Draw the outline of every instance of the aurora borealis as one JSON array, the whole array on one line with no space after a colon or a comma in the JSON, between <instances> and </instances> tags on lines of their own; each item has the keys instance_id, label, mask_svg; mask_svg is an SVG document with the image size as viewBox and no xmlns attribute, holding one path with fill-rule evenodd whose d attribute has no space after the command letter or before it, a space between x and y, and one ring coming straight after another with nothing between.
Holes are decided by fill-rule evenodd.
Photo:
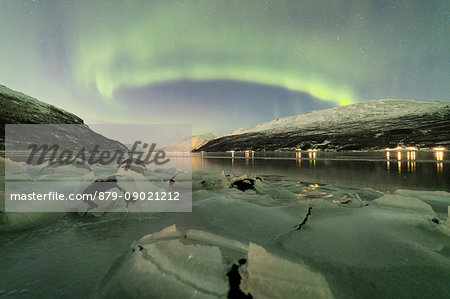
<instances>
[{"instance_id":1,"label":"aurora borealis","mask_svg":"<svg viewBox=\"0 0 450 299\"><path fill-rule=\"evenodd\" d=\"M245 126L283 116L297 114L310 110L357 102L365 99L398 98L450 101L450 54L450 1L440 1L203 1L20 1L0 0L0 83L76 113L88 122L130 122L193 123L195 133L223 133Z\"/></svg>"}]
</instances>

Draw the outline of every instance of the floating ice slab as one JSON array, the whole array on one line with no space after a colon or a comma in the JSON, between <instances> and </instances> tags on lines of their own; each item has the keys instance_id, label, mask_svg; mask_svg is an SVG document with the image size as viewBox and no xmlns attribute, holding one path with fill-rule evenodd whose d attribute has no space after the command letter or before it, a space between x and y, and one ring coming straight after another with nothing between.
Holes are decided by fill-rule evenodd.
<instances>
[{"instance_id":1,"label":"floating ice slab","mask_svg":"<svg viewBox=\"0 0 450 299\"><path fill-rule=\"evenodd\" d=\"M131 250L124 256L105 278L99 287L97 297L104 298L118 297L140 298L225 298L228 290L228 284L226 274L226 267L222 259L222 255L219 247L205 244L189 244L189 240L185 240L182 234L173 226L158 233L147 236L135 244Z\"/></svg>"},{"instance_id":2,"label":"floating ice slab","mask_svg":"<svg viewBox=\"0 0 450 299\"><path fill-rule=\"evenodd\" d=\"M47 224L63 216L63 213L24 213L13 212L11 213L0 213L0 231L11 231L24 230L41 225Z\"/></svg>"},{"instance_id":3,"label":"floating ice slab","mask_svg":"<svg viewBox=\"0 0 450 299\"><path fill-rule=\"evenodd\" d=\"M379 205L395 208L404 209L419 212L425 215L427 215L432 217L436 217L436 214L430 205L416 198L390 194L386 194L381 197L374 200L373 202Z\"/></svg>"},{"instance_id":4,"label":"floating ice slab","mask_svg":"<svg viewBox=\"0 0 450 299\"><path fill-rule=\"evenodd\" d=\"M333 295L323 275L310 270L304 265L273 256L260 246L253 243L249 246L240 242L207 232L196 230L190 230L185 234L179 232L173 224L159 232L146 236L133 244L129 252L124 255L112 268L99 287L97 294L100 298L120 297L135 298L149 297L160 298L226 298L231 286L228 279L229 272L234 263L233 257L239 256L248 258L248 267L242 267L238 270L242 276L240 288L244 293L250 293L255 298L294 298L300 296L307 298L333 298ZM229 253L235 251L235 255Z\"/></svg>"},{"instance_id":5,"label":"floating ice slab","mask_svg":"<svg viewBox=\"0 0 450 299\"><path fill-rule=\"evenodd\" d=\"M443 191L428 191L406 190L401 189L394 192L394 194L417 198L423 201L432 206L435 211L439 213L447 213L447 208L450 204L450 193Z\"/></svg>"},{"instance_id":6,"label":"floating ice slab","mask_svg":"<svg viewBox=\"0 0 450 299\"><path fill-rule=\"evenodd\" d=\"M241 269L241 274L244 278L241 282L241 290L248 294L249 292L255 298L332 298L334 297L323 275L312 271L300 264L276 257L270 254L262 247L253 243L250 243L248 254L248 265L246 271Z\"/></svg>"},{"instance_id":7,"label":"floating ice slab","mask_svg":"<svg viewBox=\"0 0 450 299\"><path fill-rule=\"evenodd\" d=\"M448 206L448 214L446 223L449 228L450 228L450 206Z\"/></svg>"},{"instance_id":8,"label":"floating ice slab","mask_svg":"<svg viewBox=\"0 0 450 299\"><path fill-rule=\"evenodd\" d=\"M41 169L40 173L44 175L47 174L51 174L65 176L69 175L78 176L86 174L92 171L91 166L84 162L80 160L76 160L71 162L61 161L55 161L47 165Z\"/></svg>"},{"instance_id":9,"label":"floating ice slab","mask_svg":"<svg viewBox=\"0 0 450 299\"><path fill-rule=\"evenodd\" d=\"M11 159L0 157L0 163L3 162L5 163L5 175L15 174L19 174L24 172L26 169L26 167L21 163L13 161Z\"/></svg>"},{"instance_id":10,"label":"floating ice slab","mask_svg":"<svg viewBox=\"0 0 450 299\"><path fill-rule=\"evenodd\" d=\"M229 188L230 184L229 179L225 176L224 172L219 173L213 172L199 171L195 171L192 175L192 190L198 190L202 189L207 190L220 190L224 189Z\"/></svg>"}]
</instances>

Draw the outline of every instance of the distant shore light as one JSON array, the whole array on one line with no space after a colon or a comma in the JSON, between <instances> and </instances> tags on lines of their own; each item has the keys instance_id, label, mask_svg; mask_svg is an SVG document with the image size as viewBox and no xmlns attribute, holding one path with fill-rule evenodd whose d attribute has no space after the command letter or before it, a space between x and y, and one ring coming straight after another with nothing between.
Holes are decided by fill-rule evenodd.
<instances>
[{"instance_id":1,"label":"distant shore light","mask_svg":"<svg viewBox=\"0 0 450 299\"><path fill-rule=\"evenodd\" d=\"M418 147L411 146L409 147L404 147L398 146L395 148L386 148L383 150L388 151L417 151L419 150Z\"/></svg>"}]
</instances>

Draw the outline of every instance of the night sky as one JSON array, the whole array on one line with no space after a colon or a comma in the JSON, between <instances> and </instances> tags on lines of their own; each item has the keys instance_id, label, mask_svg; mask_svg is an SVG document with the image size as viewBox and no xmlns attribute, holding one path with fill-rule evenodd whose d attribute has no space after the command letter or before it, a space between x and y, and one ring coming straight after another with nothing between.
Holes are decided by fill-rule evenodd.
<instances>
[{"instance_id":1,"label":"night sky","mask_svg":"<svg viewBox=\"0 0 450 299\"><path fill-rule=\"evenodd\" d=\"M89 123L191 123L195 134L210 132L220 134L275 118L371 99L398 98L450 101L450 1L369 1L365 0L345 1L304 0L290 1L64 1L28 1L0 0L0 83L75 113Z\"/></svg>"}]
</instances>

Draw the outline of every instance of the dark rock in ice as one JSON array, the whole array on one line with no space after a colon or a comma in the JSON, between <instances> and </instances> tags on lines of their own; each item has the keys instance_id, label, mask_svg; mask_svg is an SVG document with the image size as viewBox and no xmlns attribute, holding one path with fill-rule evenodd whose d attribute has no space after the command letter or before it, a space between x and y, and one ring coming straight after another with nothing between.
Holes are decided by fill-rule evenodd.
<instances>
[{"instance_id":1,"label":"dark rock in ice","mask_svg":"<svg viewBox=\"0 0 450 299\"><path fill-rule=\"evenodd\" d=\"M139 251L142 251L144 249L143 246L139 245L138 246ZM133 247L132 252L135 252L136 250L136 248L134 248Z\"/></svg>"},{"instance_id":2,"label":"dark rock in ice","mask_svg":"<svg viewBox=\"0 0 450 299\"><path fill-rule=\"evenodd\" d=\"M234 188L236 188L241 191L251 190L255 190L255 179L247 178L244 179L235 181L230 185Z\"/></svg>"},{"instance_id":3,"label":"dark rock in ice","mask_svg":"<svg viewBox=\"0 0 450 299\"><path fill-rule=\"evenodd\" d=\"M174 186L176 181L175 182L175 178L171 178L169 181L169 187L170 187Z\"/></svg>"}]
</instances>

